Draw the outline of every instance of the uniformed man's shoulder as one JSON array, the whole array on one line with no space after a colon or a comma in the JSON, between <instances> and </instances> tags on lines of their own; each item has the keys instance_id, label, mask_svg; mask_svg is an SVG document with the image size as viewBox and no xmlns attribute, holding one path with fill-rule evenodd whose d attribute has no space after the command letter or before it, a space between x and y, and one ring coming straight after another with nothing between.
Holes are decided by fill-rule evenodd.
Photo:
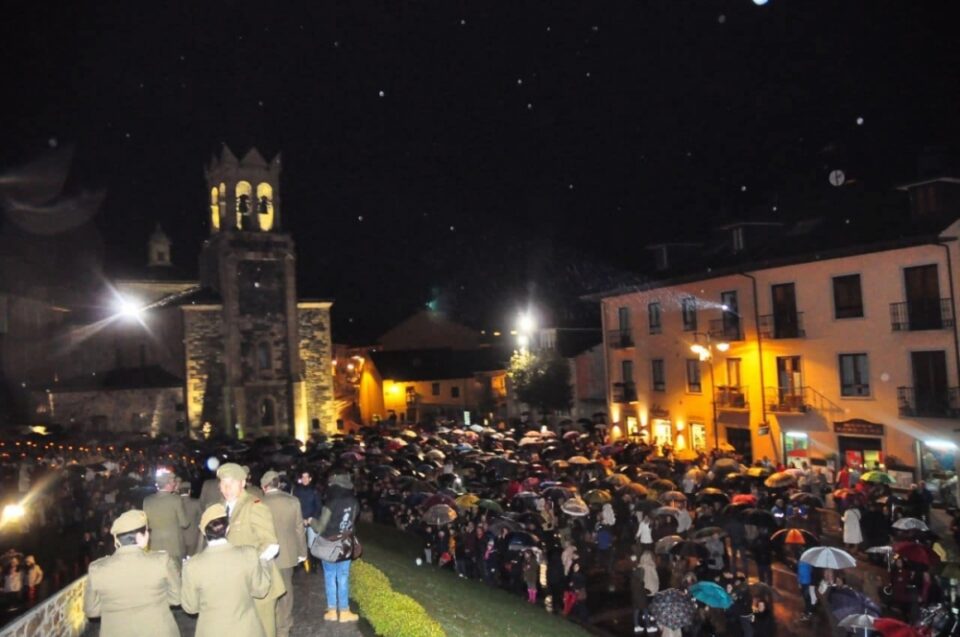
<instances>
[{"instance_id":1,"label":"uniformed man's shoulder","mask_svg":"<svg viewBox=\"0 0 960 637\"><path fill-rule=\"evenodd\" d=\"M111 562L114 561L114 555L110 555L98 559L91 562L88 568L88 573L94 574L94 572L110 565Z\"/></svg>"},{"instance_id":2,"label":"uniformed man's shoulder","mask_svg":"<svg viewBox=\"0 0 960 637\"><path fill-rule=\"evenodd\" d=\"M277 490L275 491L271 491L265 494L264 499L269 499L289 501L294 500L300 501L296 497L284 491Z\"/></svg>"}]
</instances>

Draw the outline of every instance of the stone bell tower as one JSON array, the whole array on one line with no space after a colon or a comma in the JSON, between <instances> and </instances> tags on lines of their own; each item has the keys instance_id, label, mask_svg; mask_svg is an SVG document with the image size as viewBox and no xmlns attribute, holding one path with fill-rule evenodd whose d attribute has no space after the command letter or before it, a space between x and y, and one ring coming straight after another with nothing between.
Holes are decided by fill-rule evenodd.
<instances>
[{"instance_id":1,"label":"stone bell tower","mask_svg":"<svg viewBox=\"0 0 960 637\"><path fill-rule=\"evenodd\" d=\"M240 161L225 145L219 156L212 158L205 171L209 196L210 235L202 248L200 268L201 285L220 300L207 305L195 304L183 309L187 339L187 400L191 426L194 430L209 424L239 438L261 435L306 435L309 418L300 349L301 343L295 275L295 252L292 238L281 231L280 179L280 155L268 162L253 148ZM322 327L329 334L328 323Z\"/></svg>"}]
</instances>

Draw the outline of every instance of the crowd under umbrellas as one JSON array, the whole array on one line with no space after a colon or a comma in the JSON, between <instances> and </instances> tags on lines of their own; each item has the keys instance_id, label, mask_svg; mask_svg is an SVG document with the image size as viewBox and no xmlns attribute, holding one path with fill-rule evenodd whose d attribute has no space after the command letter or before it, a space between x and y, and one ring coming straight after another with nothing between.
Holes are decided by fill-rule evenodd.
<instances>
[{"instance_id":1,"label":"crowd under umbrellas","mask_svg":"<svg viewBox=\"0 0 960 637\"><path fill-rule=\"evenodd\" d=\"M804 488L812 472L802 467L744 466L733 453L716 450L709 454L664 451L634 441L610 444L601 437L578 432L522 431L450 425L423 430L409 428L394 435L381 431L343 440L341 445L354 445L339 457L372 479L366 497L373 518L420 535L426 552L420 560L518 592L542 589L544 607L586 621L603 604L590 601L586 591L630 588L629 573L647 550L654 556L660 585L651 594L634 630L701 634L747 634L739 619L749 617L754 629L776 630L772 614L780 596L763 564L777 561L799 571L805 562L814 570L814 584L800 595L809 595L816 612L801 617L812 622L829 621L832 628L863 630L864 616L872 618L869 630L892 631L925 620L917 612L928 599L904 600L889 592L901 573L925 572L945 594L953 594L934 547L936 539L921 519L903 516L905 507L887 508L888 543L860 547L856 554L825 543L822 517L834 502L840 512L880 501L895 504L888 474L878 471L864 473L857 488L836 491L826 482L819 488ZM873 595L847 586L845 574L862 564L886 575ZM649 525L652 543L643 545L637 529L641 523ZM551 560L556 555L575 556L564 563ZM562 575L549 572L556 562L563 565ZM479 547L466 538L467 533L479 536Z\"/></svg>"}]
</instances>

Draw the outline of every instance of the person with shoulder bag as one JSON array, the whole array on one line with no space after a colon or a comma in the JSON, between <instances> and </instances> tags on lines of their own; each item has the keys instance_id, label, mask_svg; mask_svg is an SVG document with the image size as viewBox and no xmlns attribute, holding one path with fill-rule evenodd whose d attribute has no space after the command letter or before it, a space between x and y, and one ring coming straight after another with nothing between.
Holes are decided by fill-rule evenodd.
<instances>
[{"instance_id":1,"label":"person with shoulder bag","mask_svg":"<svg viewBox=\"0 0 960 637\"><path fill-rule=\"evenodd\" d=\"M325 621L356 622L360 617L349 610L349 574L352 560L361 556L362 548L354 533L354 525L359 509L359 502L355 495L350 474L344 469L334 469L331 473L322 510L319 519L312 521L311 526L317 535L310 547L310 552L321 561L325 580L327 610L323 617Z\"/></svg>"}]
</instances>

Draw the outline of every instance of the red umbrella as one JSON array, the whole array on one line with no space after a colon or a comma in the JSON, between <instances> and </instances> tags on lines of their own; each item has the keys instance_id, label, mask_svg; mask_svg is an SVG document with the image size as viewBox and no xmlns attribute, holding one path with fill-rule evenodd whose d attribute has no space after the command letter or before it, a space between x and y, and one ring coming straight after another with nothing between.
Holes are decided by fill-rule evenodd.
<instances>
[{"instance_id":1,"label":"red umbrella","mask_svg":"<svg viewBox=\"0 0 960 637\"><path fill-rule=\"evenodd\" d=\"M733 496L731 503L735 505L740 504L746 504L750 506L756 506L757 500L755 496L751 494L738 494Z\"/></svg>"},{"instance_id":2,"label":"red umbrella","mask_svg":"<svg viewBox=\"0 0 960 637\"><path fill-rule=\"evenodd\" d=\"M804 529L794 528L786 528L778 531L771 536L771 542L797 546L816 546L819 542L818 538L812 533Z\"/></svg>"},{"instance_id":3,"label":"red umbrella","mask_svg":"<svg viewBox=\"0 0 960 637\"><path fill-rule=\"evenodd\" d=\"M893 553L908 561L930 567L939 564L940 558L933 550L926 546L915 542L907 541L902 541L893 545Z\"/></svg>"},{"instance_id":4,"label":"red umbrella","mask_svg":"<svg viewBox=\"0 0 960 637\"><path fill-rule=\"evenodd\" d=\"M438 505L443 504L455 509L457 505L454 499L442 494L433 494L422 503L422 509L426 510Z\"/></svg>"},{"instance_id":5,"label":"red umbrella","mask_svg":"<svg viewBox=\"0 0 960 637\"><path fill-rule=\"evenodd\" d=\"M873 630L878 632L885 637L920 637L920 633L913 627L899 620L887 617L882 617L874 620L873 625Z\"/></svg>"}]
</instances>

